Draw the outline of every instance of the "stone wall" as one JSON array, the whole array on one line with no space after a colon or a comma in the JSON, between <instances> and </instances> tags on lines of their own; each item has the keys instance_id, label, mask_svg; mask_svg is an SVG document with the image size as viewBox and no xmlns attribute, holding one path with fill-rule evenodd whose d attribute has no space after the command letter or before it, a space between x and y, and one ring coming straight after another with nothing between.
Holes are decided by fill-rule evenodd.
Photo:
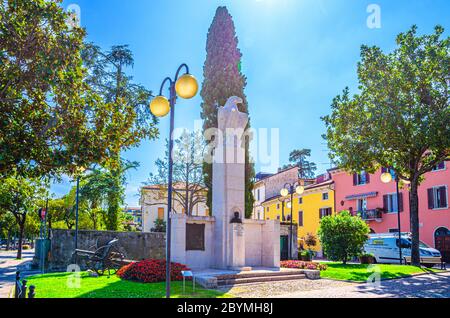
<instances>
[{"instance_id":1,"label":"stone wall","mask_svg":"<svg viewBox=\"0 0 450 318\"><path fill-rule=\"evenodd\" d=\"M165 233L151 233L129 232L95 231L79 231L78 238L78 249L91 250L95 249L97 241L106 242L115 238L119 240L117 247L129 260L139 260L151 258L160 259L165 258ZM65 270L71 262L71 257L74 250L74 241L75 231L71 230L59 230L51 230L51 244L49 256L49 270Z\"/></svg>"}]
</instances>

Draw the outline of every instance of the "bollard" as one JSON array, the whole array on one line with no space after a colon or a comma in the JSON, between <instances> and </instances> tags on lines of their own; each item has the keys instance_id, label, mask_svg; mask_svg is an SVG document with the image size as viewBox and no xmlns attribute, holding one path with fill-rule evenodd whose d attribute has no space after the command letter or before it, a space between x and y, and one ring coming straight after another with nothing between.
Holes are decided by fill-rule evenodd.
<instances>
[{"instance_id":1,"label":"bollard","mask_svg":"<svg viewBox=\"0 0 450 318\"><path fill-rule=\"evenodd\" d=\"M32 285L29 287L29 291L28 298L35 298L35 287L36 286Z\"/></svg>"},{"instance_id":2,"label":"bollard","mask_svg":"<svg viewBox=\"0 0 450 318\"><path fill-rule=\"evenodd\" d=\"M19 298L20 294L20 271L18 271L16 272L15 285L15 294L14 296L15 298Z\"/></svg>"},{"instance_id":3,"label":"bollard","mask_svg":"<svg viewBox=\"0 0 450 318\"><path fill-rule=\"evenodd\" d=\"M26 280L22 280L22 284L20 298L26 298L26 294L27 288L26 284L27 282Z\"/></svg>"}]
</instances>

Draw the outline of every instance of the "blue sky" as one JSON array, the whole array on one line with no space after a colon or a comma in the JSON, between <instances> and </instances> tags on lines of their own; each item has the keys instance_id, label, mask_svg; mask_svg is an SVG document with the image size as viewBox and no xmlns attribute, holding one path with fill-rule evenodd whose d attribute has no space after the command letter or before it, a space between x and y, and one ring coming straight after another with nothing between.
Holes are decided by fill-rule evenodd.
<instances>
[{"instance_id":1,"label":"blue sky","mask_svg":"<svg viewBox=\"0 0 450 318\"><path fill-rule=\"evenodd\" d=\"M177 66L184 62L189 64L192 74L202 81L202 69L206 54L205 48L207 32L218 6L226 5L234 19L240 48L243 54L242 69L248 79L247 94L253 128L278 128L280 135L280 164L286 164L290 150L301 148L312 148L312 160L318 164L320 174L329 167L326 147L321 137L325 129L320 117L329 113L332 99L348 85L354 93L357 88L356 67L361 44L376 45L388 52L395 47L395 36L414 24L418 25L420 33L431 33L436 24L444 25L448 37L450 5L449 0L386 0L228 0L79 0L63 2L64 8L75 2L81 9L81 24L88 30L88 38L105 49L118 44L128 44L134 53L135 65L130 72L139 83L156 92L165 76L173 76ZM143 141L141 146L125 153L123 157L140 162L140 168L127 174L126 203L131 206L137 205L139 188L154 167L154 161L164 153L164 139L168 137L169 121L165 117L159 124L161 139L156 141ZM199 120L201 97L197 97L189 101L181 100L177 106L175 123L177 127L193 129L195 120ZM381 9L381 29L370 29L367 25L367 7L371 4L377 4ZM67 181L53 186L53 191L57 196L66 194L71 184ZM257 170L269 170L257 164Z\"/></svg>"}]
</instances>

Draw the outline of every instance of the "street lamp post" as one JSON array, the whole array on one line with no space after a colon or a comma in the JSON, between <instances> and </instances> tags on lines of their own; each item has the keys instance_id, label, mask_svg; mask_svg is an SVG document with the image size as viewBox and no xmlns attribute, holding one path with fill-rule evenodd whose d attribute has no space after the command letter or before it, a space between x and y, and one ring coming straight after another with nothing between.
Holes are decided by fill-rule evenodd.
<instances>
[{"instance_id":1,"label":"street lamp post","mask_svg":"<svg viewBox=\"0 0 450 318\"><path fill-rule=\"evenodd\" d=\"M78 241L79 223L79 197L80 179L81 175L85 170L85 168L81 167L80 166L77 170L76 187L76 200L75 219L75 250L78 249Z\"/></svg>"},{"instance_id":2,"label":"street lamp post","mask_svg":"<svg viewBox=\"0 0 450 318\"><path fill-rule=\"evenodd\" d=\"M293 259L292 255L292 251L293 229L293 199L294 193L298 193L296 194L301 195L304 193L304 187L298 182L297 182L293 184L290 183L286 183L280 193L282 197L287 198L290 194L291 200L291 205L290 210L291 208L290 221L290 230L289 249L289 259L291 260Z\"/></svg>"},{"instance_id":3,"label":"street lamp post","mask_svg":"<svg viewBox=\"0 0 450 318\"><path fill-rule=\"evenodd\" d=\"M171 250L171 221L172 199L173 169L173 157L172 155L174 143L173 137L174 125L175 107L177 96L186 99L191 99L198 93L198 84L196 78L189 73L189 68L186 64L182 64L178 69L173 80L168 76L162 83L158 96L153 99L150 105L150 109L153 115L157 117L163 117L170 113L169 154L168 181L168 205L166 231L166 298L170 298L170 272ZM169 83L169 100L163 95L163 90L166 83ZM185 74L179 77L180 73L183 68L186 70Z\"/></svg>"},{"instance_id":4,"label":"street lamp post","mask_svg":"<svg viewBox=\"0 0 450 318\"><path fill-rule=\"evenodd\" d=\"M390 172L386 172L381 175L381 181L386 184L391 182L394 179L396 183L396 191L397 211L397 215L399 243L399 257L401 266L403 264L402 245L401 223L400 206L400 199L399 182L400 180L398 174L396 174L391 168Z\"/></svg>"}]
</instances>

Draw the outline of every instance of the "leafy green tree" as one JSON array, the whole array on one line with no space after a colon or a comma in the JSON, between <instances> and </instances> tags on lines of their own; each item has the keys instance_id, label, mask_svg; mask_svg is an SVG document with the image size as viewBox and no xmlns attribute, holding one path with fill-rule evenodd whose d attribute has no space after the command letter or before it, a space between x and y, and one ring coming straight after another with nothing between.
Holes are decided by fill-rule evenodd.
<instances>
[{"instance_id":1,"label":"leafy green tree","mask_svg":"<svg viewBox=\"0 0 450 318\"><path fill-rule=\"evenodd\" d=\"M420 265L418 195L418 188L425 174L442 161L450 157L450 114L449 99L450 37L443 38L444 29L438 25L433 34L417 36L417 27L413 26L408 32L400 34L397 38L397 47L393 52L385 54L377 47L362 46L361 61L358 65L359 93L351 98L348 88L344 90L343 94L335 98L332 105L332 114L323 118L327 127L327 133L325 137L328 142L332 158L337 160L340 166L352 172L364 170L373 172L380 167L392 167L398 177L410 182L410 222L412 234L412 265Z\"/></svg>"},{"instance_id":2,"label":"leafy green tree","mask_svg":"<svg viewBox=\"0 0 450 318\"><path fill-rule=\"evenodd\" d=\"M127 68L134 66L133 54L127 45L123 45L113 46L110 51L104 52L97 46L91 44L87 44L83 53L83 62L90 72L87 81L92 88L108 103L119 113L126 112L130 119L126 128L116 132L116 137L126 143L138 144L144 138L154 139L158 133L155 127L156 119L151 113L148 106L151 98L151 92L141 85L133 82L133 77L126 74ZM119 218L124 189L123 184L125 168L120 157L121 148L117 147L109 147L108 151L111 157L115 159L116 164L109 166L103 166L110 171L110 176L109 180L113 182L110 187L106 198L108 211L107 230L118 230L120 225Z\"/></svg>"},{"instance_id":3,"label":"leafy green tree","mask_svg":"<svg viewBox=\"0 0 450 318\"><path fill-rule=\"evenodd\" d=\"M204 67L204 81L202 86L201 95L203 99L201 116L204 122L203 127L205 131L209 129L218 127L217 118L217 104L224 105L230 96L237 96L242 98L244 102L238 106L240 111L248 114L248 104L244 90L246 86L246 78L241 71L241 61L242 55L238 47L238 40L236 36L235 27L231 16L226 7L218 7L217 11L209 30L207 37L207 43L206 47L207 55ZM252 217L254 198L252 193L254 182L254 164L250 161L249 146L250 140L246 139L245 200L245 214L247 218ZM207 205L212 212L212 165L205 162L203 168L205 183L208 189ZM250 121L247 127L250 128Z\"/></svg>"},{"instance_id":4,"label":"leafy green tree","mask_svg":"<svg viewBox=\"0 0 450 318\"><path fill-rule=\"evenodd\" d=\"M27 215L37 210L38 200L45 196L46 191L44 184L37 179L28 179L18 176L3 179L0 183L0 210L11 213L14 217L19 230L18 235L18 240L19 246L17 256L18 260L22 258L22 245L24 236L25 226L27 219Z\"/></svg>"},{"instance_id":5,"label":"leafy green tree","mask_svg":"<svg viewBox=\"0 0 450 318\"><path fill-rule=\"evenodd\" d=\"M103 168L93 169L91 173L83 177L80 183L80 202L85 205L85 209L92 221L94 228L98 227L99 219L104 215L104 221L107 230L119 230L121 223L121 215L122 211L121 206L123 202L124 192L124 186L126 182L125 172L131 169L135 169L140 165L136 162L130 162L121 160L120 167L120 176L113 171Z\"/></svg>"},{"instance_id":6,"label":"leafy green tree","mask_svg":"<svg viewBox=\"0 0 450 318\"><path fill-rule=\"evenodd\" d=\"M307 160L311 155L311 149L300 149L298 150L293 150L290 154L289 160L292 164L284 167L284 169L297 166L299 170L299 178L311 178L311 179L315 177L315 173L317 169L317 165L313 162Z\"/></svg>"},{"instance_id":7,"label":"leafy green tree","mask_svg":"<svg viewBox=\"0 0 450 318\"><path fill-rule=\"evenodd\" d=\"M13 214L9 212L5 212L3 213L0 212L0 238L5 239L6 239L6 251L9 251L12 239L14 235L14 234L18 232L18 229L16 221Z\"/></svg>"},{"instance_id":8,"label":"leafy green tree","mask_svg":"<svg viewBox=\"0 0 450 318\"><path fill-rule=\"evenodd\" d=\"M166 222L164 220L160 219L156 219L154 222L154 226L151 230L151 232L161 233L165 233L166 231Z\"/></svg>"},{"instance_id":9,"label":"leafy green tree","mask_svg":"<svg viewBox=\"0 0 450 318\"><path fill-rule=\"evenodd\" d=\"M207 189L204 182L202 170L205 145L202 134L198 132L191 132L183 131L180 137L174 140L173 163L173 180L174 184L173 193L173 200L180 205L187 215L193 215L194 210L197 205L206 201L206 197ZM159 201L154 204L159 205L167 201L168 159L168 150L166 150L165 159L158 159L155 163L157 169L156 173L151 173L149 179L146 183L148 185L157 185L161 187ZM174 211L179 213L182 211Z\"/></svg>"},{"instance_id":10,"label":"leafy green tree","mask_svg":"<svg viewBox=\"0 0 450 318\"><path fill-rule=\"evenodd\" d=\"M342 261L345 265L351 258L359 256L362 253L364 245L369 238L370 228L360 217L351 215L348 211L343 211L336 215L324 217L321 221L318 233L324 252L328 259L335 261Z\"/></svg>"},{"instance_id":11,"label":"leafy green tree","mask_svg":"<svg viewBox=\"0 0 450 318\"><path fill-rule=\"evenodd\" d=\"M119 107L103 98L93 91L86 80L86 70L83 66L81 52L84 47L85 30L67 25L69 15L63 11L60 0L42 0L36 1L8 0L0 2L0 176L5 177L9 176L15 171L24 176L42 177L50 174L59 175L63 173L73 174L78 166L88 167L93 163L108 164L112 156L110 151L133 146L139 137L128 133L135 122L135 110L124 104Z\"/></svg>"}]
</instances>

